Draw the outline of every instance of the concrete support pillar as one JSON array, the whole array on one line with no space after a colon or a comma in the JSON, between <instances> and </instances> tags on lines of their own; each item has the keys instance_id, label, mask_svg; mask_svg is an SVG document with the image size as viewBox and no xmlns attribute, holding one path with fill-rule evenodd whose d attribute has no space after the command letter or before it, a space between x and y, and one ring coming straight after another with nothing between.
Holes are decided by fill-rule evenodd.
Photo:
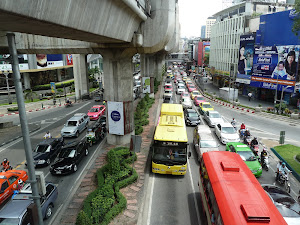
<instances>
[{"instance_id":1,"label":"concrete support pillar","mask_svg":"<svg viewBox=\"0 0 300 225\"><path fill-rule=\"evenodd\" d=\"M24 82L24 88L27 89L31 89L30 78L30 77L29 73L22 73Z\"/></svg>"},{"instance_id":2,"label":"concrete support pillar","mask_svg":"<svg viewBox=\"0 0 300 225\"><path fill-rule=\"evenodd\" d=\"M107 139L108 144L126 144L130 143L130 139L134 132L134 119L133 96L133 78L132 61L132 57L135 52L127 50L117 49L111 50L104 50L100 53L103 57L104 81L105 85L104 90L104 100L114 102L123 102L124 113L124 135L118 135L110 133L109 129L110 129L109 121L107 121L108 130ZM107 115L108 119L111 115ZM107 107L107 114L109 110Z\"/></svg>"},{"instance_id":3,"label":"concrete support pillar","mask_svg":"<svg viewBox=\"0 0 300 225\"><path fill-rule=\"evenodd\" d=\"M57 69L57 76L58 82L61 82L62 81L61 74L61 69Z\"/></svg>"},{"instance_id":4,"label":"concrete support pillar","mask_svg":"<svg viewBox=\"0 0 300 225\"><path fill-rule=\"evenodd\" d=\"M165 63L165 54L161 54L163 53L159 54L156 54L155 57L155 63L154 68L155 78L159 81L163 80L162 79L162 68Z\"/></svg>"},{"instance_id":5,"label":"concrete support pillar","mask_svg":"<svg viewBox=\"0 0 300 225\"><path fill-rule=\"evenodd\" d=\"M87 68L86 55L82 54L74 54L73 57L73 66L75 86L75 91L76 99L80 99L85 95L89 95L89 84Z\"/></svg>"},{"instance_id":6,"label":"concrete support pillar","mask_svg":"<svg viewBox=\"0 0 300 225\"><path fill-rule=\"evenodd\" d=\"M141 68L141 76L144 77L150 77L151 84L150 95L148 96L153 97L154 97L154 87L155 69L155 56L151 54L141 54L140 58Z\"/></svg>"}]
</instances>

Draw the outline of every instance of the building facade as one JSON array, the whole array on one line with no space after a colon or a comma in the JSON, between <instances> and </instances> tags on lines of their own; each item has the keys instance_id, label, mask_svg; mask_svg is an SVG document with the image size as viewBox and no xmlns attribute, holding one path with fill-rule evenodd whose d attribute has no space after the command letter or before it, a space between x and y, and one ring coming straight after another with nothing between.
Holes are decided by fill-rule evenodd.
<instances>
[{"instance_id":1,"label":"building facade","mask_svg":"<svg viewBox=\"0 0 300 225\"><path fill-rule=\"evenodd\" d=\"M215 24L216 20L214 17L208 17L206 21L206 27L205 34L205 38L210 38L211 32L211 27Z\"/></svg>"}]
</instances>

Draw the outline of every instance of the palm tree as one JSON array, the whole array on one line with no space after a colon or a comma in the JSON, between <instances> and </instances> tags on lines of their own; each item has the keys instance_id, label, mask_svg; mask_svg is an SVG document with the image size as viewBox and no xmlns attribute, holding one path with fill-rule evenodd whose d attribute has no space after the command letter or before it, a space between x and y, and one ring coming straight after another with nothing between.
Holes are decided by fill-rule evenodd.
<instances>
[{"instance_id":1,"label":"palm tree","mask_svg":"<svg viewBox=\"0 0 300 225\"><path fill-rule=\"evenodd\" d=\"M38 95L37 94L36 92L35 92L31 89L27 89L24 91L25 97L25 99L28 99L32 101L33 103L33 97Z\"/></svg>"}]
</instances>

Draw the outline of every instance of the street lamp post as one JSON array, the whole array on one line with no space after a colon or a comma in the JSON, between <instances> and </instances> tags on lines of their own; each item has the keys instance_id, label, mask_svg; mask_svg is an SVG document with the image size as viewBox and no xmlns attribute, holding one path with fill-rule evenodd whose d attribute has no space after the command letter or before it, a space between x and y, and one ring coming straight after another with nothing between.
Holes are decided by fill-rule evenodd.
<instances>
[{"instance_id":1,"label":"street lamp post","mask_svg":"<svg viewBox=\"0 0 300 225\"><path fill-rule=\"evenodd\" d=\"M8 96L8 100L9 104L13 104L12 103L10 92L8 80L9 71L6 71L2 70L2 74L5 75L6 79L7 88Z\"/></svg>"}]
</instances>

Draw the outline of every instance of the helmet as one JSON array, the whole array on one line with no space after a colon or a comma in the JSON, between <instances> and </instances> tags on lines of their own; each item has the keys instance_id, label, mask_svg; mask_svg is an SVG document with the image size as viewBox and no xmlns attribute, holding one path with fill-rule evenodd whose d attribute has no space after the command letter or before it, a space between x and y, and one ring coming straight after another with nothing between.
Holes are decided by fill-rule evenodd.
<instances>
[{"instance_id":1,"label":"helmet","mask_svg":"<svg viewBox=\"0 0 300 225\"><path fill-rule=\"evenodd\" d=\"M282 164L282 166L285 166L286 165L283 161Z\"/></svg>"},{"instance_id":2,"label":"helmet","mask_svg":"<svg viewBox=\"0 0 300 225\"><path fill-rule=\"evenodd\" d=\"M279 163L282 164L282 160L280 160Z\"/></svg>"},{"instance_id":3,"label":"helmet","mask_svg":"<svg viewBox=\"0 0 300 225\"><path fill-rule=\"evenodd\" d=\"M8 161L6 157L5 159L4 157L3 162L7 162Z\"/></svg>"},{"instance_id":4,"label":"helmet","mask_svg":"<svg viewBox=\"0 0 300 225\"><path fill-rule=\"evenodd\" d=\"M254 139L257 139L257 137L254 137Z\"/></svg>"}]
</instances>

